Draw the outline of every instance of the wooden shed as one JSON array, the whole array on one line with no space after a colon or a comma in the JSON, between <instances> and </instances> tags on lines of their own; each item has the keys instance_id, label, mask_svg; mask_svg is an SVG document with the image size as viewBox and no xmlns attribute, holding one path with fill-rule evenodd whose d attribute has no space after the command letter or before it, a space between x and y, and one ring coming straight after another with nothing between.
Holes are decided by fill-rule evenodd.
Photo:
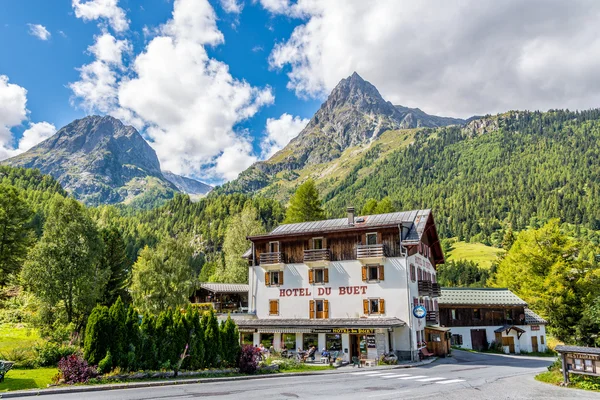
<instances>
[{"instance_id":1,"label":"wooden shed","mask_svg":"<svg viewBox=\"0 0 600 400\"><path fill-rule=\"evenodd\" d=\"M434 326L426 326L425 329L425 334L427 345L427 349L434 354L439 357L445 357L450 354L451 349L451 345L450 341L451 337L451 330L450 328Z\"/></svg>"}]
</instances>

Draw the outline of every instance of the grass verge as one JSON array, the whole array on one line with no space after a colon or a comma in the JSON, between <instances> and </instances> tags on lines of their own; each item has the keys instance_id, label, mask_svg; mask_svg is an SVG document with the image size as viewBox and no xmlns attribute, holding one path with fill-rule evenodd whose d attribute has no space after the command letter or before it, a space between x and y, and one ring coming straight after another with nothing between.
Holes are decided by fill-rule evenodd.
<instances>
[{"instance_id":1,"label":"grass verge","mask_svg":"<svg viewBox=\"0 0 600 400\"><path fill-rule=\"evenodd\" d=\"M582 375L570 374L570 383L568 387L592 391L600 392L600 377ZM563 382L563 378L562 373L557 369L555 369L550 371L539 374L534 378L541 382L557 385Z\"/></svg>"},{"instance_id":2,"label":"grass verge","mask_svg":"<svg viewBox=\"0 0 600 400\"><path fill-rule=\"evenodd\" d=\"M11 369L6 375L4 381L0 385L0 392L4 392L16 390L21 390L39 388L44 388L51 383L52 379L58 372L57 368L49 367L51 368L21 369Z\"/></svg>"}]
</instances>

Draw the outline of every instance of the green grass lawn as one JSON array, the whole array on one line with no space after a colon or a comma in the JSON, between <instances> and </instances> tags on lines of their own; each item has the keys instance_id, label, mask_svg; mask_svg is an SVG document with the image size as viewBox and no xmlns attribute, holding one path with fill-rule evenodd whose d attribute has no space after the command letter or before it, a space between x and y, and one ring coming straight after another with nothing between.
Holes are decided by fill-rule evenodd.
<instances>
[{"instance_id":1,"label":"green grass lawn","mask_svg":"<svg viewBox=\"0 0 600 400\"><path fill-rule=\"evenodd\" d=\"M41 340L37 330L25 327L19 327L8 324L2 324L0 327L0 353L4 353L11 350L19 348L30 348L35 344Z\"/></svg>"},{"instance_id":2,"label":"green grass lawn","mask_svg":"<svg viewBox=\"0 0 600 400\"><path fill-rule=\"evenodd\" d=\"M462 241L453 243L453 250L449 254L445 254L448 261L454 261L462 259L472 261L478 263L481 268L489 268L494 260L495 261L498 255L504 252L504 250L486 245L481 243L469 243Z\"/></svg>"},{"instance_id":3,"label":"green grass lawn","mask_svg":"<svg viewBox=\"0 0 600 400\"><path fill-rule=\"evenodd\" d=\"M293 373L304 372L319 371L323 370L336 369L332 366L326 365L314 365L316 366L310 365L300 364L300 366L296 368L293 368L280 371L280 372L285 373Z\"/></svg>"},{"instance_id":4,"label":"green grass lawn","mask_svg":"<svg viewBox=\"0 0 600 400\"><path fill-rule=\"evenodd\" d=\"M570 382L569 387L593 391L600 391L600 378L593 376L578 375L574 374L570 374ZM554 369L554 370L541 373L534 378L539 381L551 384L557 385L563 382L563 378L562 374L558 369Z\"/></svg>"},{"instance_id":5,"label":"green grass lawn","mask_svg":"<svg viewBox=\"0 0 600 400\"><path fill-rule=\"evenodd\" d=\"M38 388L45 388L52 381L52 377L58 373L57 369L53 367L47 368L25 369L11 369L5 376L4 382L0 383L0 392Z\"/></svg>"}]
</instances>

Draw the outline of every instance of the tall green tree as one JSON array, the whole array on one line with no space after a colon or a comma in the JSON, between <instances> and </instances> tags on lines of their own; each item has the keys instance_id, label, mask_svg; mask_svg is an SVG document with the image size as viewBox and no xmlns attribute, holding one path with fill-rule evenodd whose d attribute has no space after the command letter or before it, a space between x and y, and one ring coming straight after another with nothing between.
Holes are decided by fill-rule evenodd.
<instances>
[{"instance_id":1,"label":"tall green tree","mask_svg":"<svg viewBox=\"0 0 600 400\"><path fill-rule=\"evenodd\" d=\"M224 363L228 366L235 366L237 361L239 358L241 349L239 332L236 325L231 318L231 316L228 316L227 320L222 323L220 335L221 339L222 357Z\"/></svg>"},{"instance_id":2,"label":"tall green tree","mask_svg":"<svg viewBox=\"0 0 600 400\"><path fill-rule=\"evenodd\" d=\"M156 248L145 247L142 251L132 270L132 282L130 290L135 306L142 311L157 314L170 308L179 309L189 303L189 298L194 288L194 277L191 266L194 255L192 246L185 240L169 238L160 242Z\"/></svg>"},{"instance_id":3,"label":"tall green tree","mask_svg":"<svg viewBox=\"0 0 600 400\"><path fill-rule=\"evenodd\" d=\"M205 312L202 319L203 325L205 328L205 333L204 337L205 341L205 362L207 367L218 367L221 359L221 338L218 320L215 315L214 310L211 309Z\"/></svg>"},{"instance_id":4,"label":"tall green tree","mask_svg":"<svg viewBox=\"0 0 600 400\"><path fill-rule=\"evenodd\" d=\"M251 244L245 237L259 234L264 232L264 228L258 218L258 211L249 202L244 208L242 212L234 216L228 226L225 236L223 248L225 255L225 266L222 281L233 283L247 283L248 279L248 264L246 260L242 259L242 255L250 248Z\"/></svg>"},{"instance_id":5,"label":"tall green tree","mask_svg":"<svg viewBox=\"0 0 600 400\"><path fill-rule=\"evenodd\" d=\"M88 319L86 326L84 342L84 357L91 365L96 365L104 358L111 347L112 337L112 330L113 326L110 315L109 310L106 306L98 305L92 311Z\"/></svg>"},{"instance_id":6,"label":"tall green tree","mask_svg":"<svg viewBox=\"0 0 600 400\"><path fill-rule=\"evenodd\" d=\"M126 245L119 230L114 227L103 228L100 233L104 245L101 261L102 269L109 271L109 276L102 302L106 305L111 305L120 297L126 300L130 299L127 288L129 282L131 263L126 253Z\"/></svg>"},{"instance_id":7,"label":"tall green tree","mask_svg":"<svg viewBox=\"0 0 600 400\"><path fill-rule=\"evenodd\" d=\"M67 323L75 322L80 327L104 292L109 273L101 268L102 242L95 224L87 214L83 206L75 200L55 195L51 202L48 219L45 224L43 236L30 252L22 271L22 277L26 286L43 301L50 305L59 305L64 307Z\"/></svg>"},{"instance_id":8,"label":"tall green tree","mask_svg":"<svg viewBox=\"0 0 600 400\"><path fill-rule=\"evenodd\" d=\"M0 286L4 285L9 274L19 272L25 259L28 250L33 241L32 234L32 229L28 223L33 214L26 202L21 196L16 188L12 186L4 184L0 184Z\"/></svg>"},{"instance_id":9,"label":"tall green tree","mask_svg":"<svg viewBox=\"0 0 600 400\"><path fill-rule=\"evenodd\" d=\"M326 217L319 198L319 194L314 181L309 179L298 187L295 193L290 200L290 203L286 213L284 223L294 223L321 220Z\"/></svg>"}]
</instances>

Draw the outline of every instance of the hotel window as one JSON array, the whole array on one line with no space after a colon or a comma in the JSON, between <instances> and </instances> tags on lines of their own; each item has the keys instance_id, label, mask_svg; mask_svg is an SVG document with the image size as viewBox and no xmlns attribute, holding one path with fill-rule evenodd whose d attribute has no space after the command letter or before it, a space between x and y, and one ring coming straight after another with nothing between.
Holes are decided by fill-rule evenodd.
<instances>
[{"instance_id":1,"label":"hotel window","mask_svg":"<svg viewBox=\"0 0 600 400\"><path fill-rule=\"evenodd\" d=\"M329 318L329 304L328 300L309 300L309 317L312 319L325 319Z\"/></svg>"},{"instance_id":2,"label":"hotel window","mask_svg":"<svg viewBox=\"0 0 600 400\"><path fill-rule=\"evenodd\" d=\"M278 286L283 285L283 271L268 271L266 272L265 273L265 285L268 286Z\"/></svg>"},{"instance_id":3,"label":"hotel window","mask_svg":"<svg viewBox=\"0 0 600 400\"><path fill-rule=\"evenodd\" d=\"M411 281L413 281L413 283L416 279L416 269L414 264L411 264L410 267L410 273Z\"/></svg>"},{"instance_id":4,"label":"hotel window","mask_svg":"<svg viewBox=\"0 0 600 400\"><path fill-rule=\"evenodd\" d=\"M326 349L330 351L341 351L342 349L342 342L341 335L339 334L326 334Z\"/></svg>"},{"instance_id":5,"label":"hotel window","mask_svg":"<svg viewBox=\"0 0 600 400\"><path fill-rule=\"evenodd\" d=\"M545 344L545 340L543 335L541 336L540 337L540 342L542 345Z\"/></svg>"},{"instance_id":6,"label":"hotel window","mask_svg":"<svg viewBox=\"0 0 600 400\"><path fill-rule=\"evenodd\" d=\"M384 265L370 265L368 266L362 266L362 280L366 282L375 281L384 281Z\"/></svg>"},{"instance_id":7,"label":"hotel window","mask_svg":"<svg viewBox=\"0 0 600 400\"><path fill-rule=\"evenodd\" d=\"M326 268L317 268L313 269L309 269L309 282L310 284L317 283L317 284L324 283L328 283L329 281L329 276L328 269Z\"/></svg>"},{"instance_id":8,"label":"hotel window","mask_svg":"<svg viewBox=\"0 0 600 400\"><path fill-rule=\"evenodd\" d=\"M269 252L273 253L278 252L279 252L279 242L269 242Z\"/></svg>"},{"instance_id":9,"label":"hotel window","mask_svg":"<svg viewBox=\"0 0 600 400\"><path fill-rule=\"evenodd\" d=\"M323 249L323 238L312 238L313 246L312 248L315 250L319 250Z\"/></svg>"},{"instance_id":10,"label":"hotel window","mask_svg":"<svg viewBox=\"0 0 600 400\"><path fill-rule=\"evenodd\" d=\"M290 350L294 350L296 347L296 334L294 333L283 333L282 336L282 341L286 349Z\"/></svg>"},{"instance_id":11,"label":"hotel window","mask_svg":"<svg viewBox=\"0 0 600 400\"><path fill-rule=\"evenodd\" d=\"M377 298L378 299L363 299L363 308L364 314L370 315L375 314L385 314L385 300Z\"/></svg>"},{"instance_id":12,"label":"hotel window","mask_svg":"<svg viewBox=\"0 0 600 400\"><path fill-rule=\"evenodd\" d=\"M376 245L377 243L377 233L367 233L366 236L366 244L369 245Z\"/></svg>"},{"instance_id":13,"label":"hotel window","mask_svg":"<svg viewBox=\"0 0 600 400\"><path fill-rule=\"evenodd\" d=\"M279 300L269 300L269 315L279 315Z\"/></svg>"},{"instance_id":14,"label":"hotel window","mask_svg":"<svg viewBox=\"0 0 600 400\"><path fill-rule=\"evenodd\" d=\"M419 281L423 280L423 270L420 268L418 268L418 274L417 276Z\"/></svg>"}]
</instances>

